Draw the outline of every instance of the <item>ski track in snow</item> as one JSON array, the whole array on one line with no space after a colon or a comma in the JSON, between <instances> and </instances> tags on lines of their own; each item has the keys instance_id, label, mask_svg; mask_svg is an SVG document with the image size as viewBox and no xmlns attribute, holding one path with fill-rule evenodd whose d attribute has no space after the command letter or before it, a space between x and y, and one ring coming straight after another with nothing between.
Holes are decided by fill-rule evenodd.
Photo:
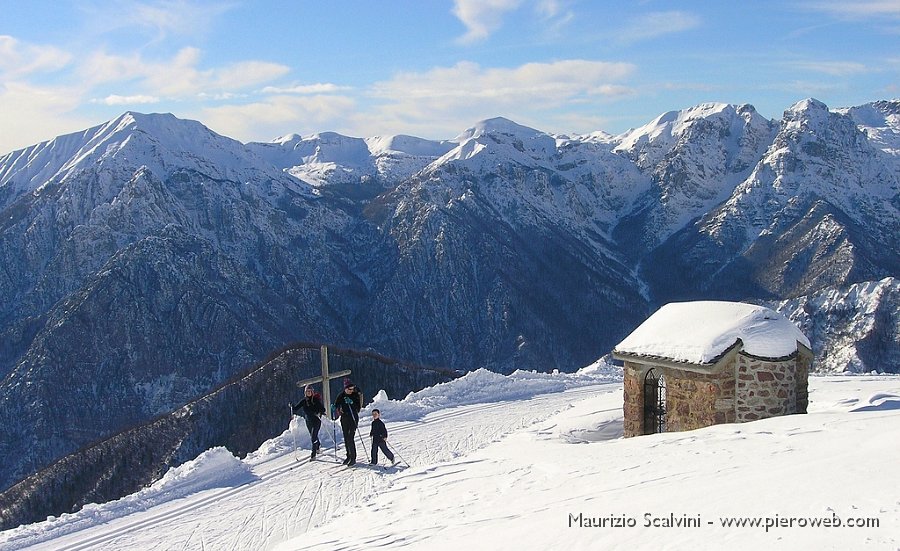
<instances>
[{"instance_id":1,"label":"ski track in snow","mask_svg":"<svg viewBox=\"0 0 900 551\"><path fill-rule=\"evenodd\" d=\"M441 465L498 441L509 434L547 418L579 401L601 394L621 390L621 383L599 384L536 396L531 399L458 406L431 413L419 420L392 423L388 418L389 446L413 467L373 468L364 463L350 469L336 464L330 423L325 421L320 432L323 447L322 460L311 462L306 457L298 462L290 449L250 467L257 480L235 487L209 489L158 505L146 511L108 521L88 528L72 527L63 535L64 527L39 536L28 534L19 541L7 541L2 549L48 549L73 551L104 549L268 549L283 541L296 537L356 507L377 494L403 490L406 480L451 476L461 468L459 461L447 472ZM365 448L357 440L358 461L368 463L370 450L368 419L364 418L357 433L364 436ZM379 541L371 544L389 547L391 542ZM338 444L339 457L343 458L343 444ZM480 416L490 416L489 420L478 422ZM161 539L159 531L171 535Z\"/></svg>"}]
</instances>

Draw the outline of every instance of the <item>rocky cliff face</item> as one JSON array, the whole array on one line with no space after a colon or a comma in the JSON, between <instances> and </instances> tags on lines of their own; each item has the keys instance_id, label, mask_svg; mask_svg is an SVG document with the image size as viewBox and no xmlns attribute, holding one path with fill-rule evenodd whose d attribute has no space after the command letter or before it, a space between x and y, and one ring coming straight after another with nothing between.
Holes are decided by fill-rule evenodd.
<instances>
[{"instance_id":1,"label":"rocky cliff face","mask_svg":"<svg viewBox=\"0 0 900 551\"><path fill-rule=\"evenodd\" d=\"M747 178L775 137L777 124L760 116L751 105L703 104L684 111L666 113L642 128L626 133L620 140L615 150L631 159L640 170L650 178L650 186L639 198L634 209L623 217L618 227L618 237L635 245L635 256L639 258L695 219L704 215L727 199L738 184Z\"/></svg>"},{"instance_id":2,"label":"rocky cliff face","mask_svg":"<svg viewBox=\"0 0 900 551\"><path fill-rule=\"evenodd\" d=\"M614 338L638 322L644 312L645 300L631 270L609 238L602 213L610 213L612 200L597 192L597 178L587 170L574 180L560 175L555 140L548 135L501 119L487 121L459 136L459 145L415 176L382 197L368 209L392 246L391 267L372 295L365 340L425 361L469 368L480 365L505 371L524 366L561 369L590 362L598 347L612 347Z\"/></svg>"},{"instance_id":3,"label":"rocky cliff face","mask_svg":"<svg viewBox=\"0 0 900 551\"><path fill-rule=\"evenodd\" d=\"M724 297L775 297L796 296L851 282L877 280L900 272L900 255L891 238L900 232L898 211L900 187L889 157L871 141L850 116L828 110L824 104L808 99L787 110L779 132L748 178L733 189L730 197L695 223L685 226L649 255L643 265L661 301L703 293Z\"/></svg>"},{"instance_id":4,"label":"rocky cliff face","mask_svg":"<svg viewBox=\"0 0 900 551\"><path fill-rule=\"evenodd\" d=\"M813 294L769 304L791 318L812 342L817 343L816 356L817 370L825 372L867 372L876 366L876 370L897 372L896 366L900 365L900 312L900 280L890 277L876 282L866 282L838 288L827 288Z\"/></svg>"},{"instance_id":5,"label":"rocky cliff face","mask_svg":"<svg viewBox=\"0 0 900 551\"><path fill-rule=\"evenodd\" d=\"M0 442L2 488L60 455L199 396L287 341L310 340L371 349L414 362L458 369L574 369L604 354L663 301L699 298L808 301L782 307L812 316L813 344L820 368L899 371L896 355L886 343L896 342L896 293L882 292L876 322L863 323L868 307L860 303L839 316L815 316L820 293L844 293L852 284L871 285L900 273L900 193L900 123L897 102L880 102L837 111L809 99L790 108L781 121L766 121L750 106L710 104L667 114L626 135L555 136L502 119L484 120L451 140L436 142L407 136L352 138L331 133L288 137L266 144L242 144L170 115L127 114L109 123L0 157L0 403L0 421L7 430ZM832 361L855 345L854 360Z\"/></svg>"}]
</instances>

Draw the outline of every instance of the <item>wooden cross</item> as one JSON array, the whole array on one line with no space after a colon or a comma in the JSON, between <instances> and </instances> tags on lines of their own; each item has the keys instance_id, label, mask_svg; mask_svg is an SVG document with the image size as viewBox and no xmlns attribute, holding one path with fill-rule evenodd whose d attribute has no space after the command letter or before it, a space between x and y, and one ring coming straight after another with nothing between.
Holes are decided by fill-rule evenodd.
<instances>
[{"instance_id":1,"label":"wooden cross","mask_svg":"<svg viewBox=\"0 0 900 551\"><path fill-rule=\"evenodd\" d=\"M328 412L331 406L329 381L336 378L343 377L350 374L352 370L344 370L333 373L329 373L328 364L328 353L326 345L322 345L320 350L321 356L322 375L319 377L314 377L297 382L297 387L304 388L307 384L322 383L323 391L323 404Z\"/></svg>"}]
</instances>

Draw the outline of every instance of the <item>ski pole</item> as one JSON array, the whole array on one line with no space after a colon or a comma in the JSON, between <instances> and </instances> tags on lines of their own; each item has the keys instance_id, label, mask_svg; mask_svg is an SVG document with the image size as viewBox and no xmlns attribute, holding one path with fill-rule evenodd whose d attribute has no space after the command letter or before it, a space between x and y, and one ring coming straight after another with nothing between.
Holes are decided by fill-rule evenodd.
<instances>
[{"instance_id":1,"label":"ski pole","mask_svg":"<svg viewBox=\"0 0 900 551\"><path fill-rule=\"evenodd\" d=\"M336 439L336 428L337 424L335 420L333 418L331 421L332 425L333 435L334 450L334 454L335 460L338 460L338 449Z\"/></svg>"},{"instance_id":2,"label":"ski pole","mask_svg":"<svg viewBox=\"0 0 900 551\"><path fill-rule=\"evenodd\" d=\"M357 435L359 438L366 455L367 459L367 461L371 461L368 450L367 450L361 433L359 433L358 428L358 424L357 427Z\"/></svg>"},{"instance_id":3,"label":"ski pole","mask_svg":"<svg viewBox=\"0 0 900 551\"><path fill-rule=\"evenodd\" d=\"M293 451L293 455L295 460L299 460L297 454L298 444L296 432L292 427L294 414L293 411L293 404L289 402L290 419L289 424L289 429L292 434L294 446Z\"/></svg>"},{"instance_id":4,"label":"ski pole","mask_svg":"<svg viewBox=\"0 0 900 551\"><path fill-rule=\"evenodd\" d=\"M355 431L359 437L360 441L365 452L367 457L367 462L371 462L371 458L369 456L368 450L365 449L365 444L362 437L361 433L359 433L359 413L354 411L351 406L350 411L354 418L355 424Z\"/></svg>"},{"instance_id":5,"label":"ski pole","mask_svg":"<svg viewBox=\"0 0 900 551\"><path fill-rule=\"evenodd\" d=\"M410 467L410 464L397 452L395 448L391 447L387 440L385 440L385 443L390 450L402 461L408 466L406 467Z\"/></svg>"},{"instance_id":6,"label":"ski pole","mask_svg":"<svg viewBox=\"0 0 900 551\"><path fill-rule=\"evenodd\" d=\"M334 447L334 456L337 461L337 447L335 429L335 425L334 421L330 421L332 425L333 432L332 439Z\"/></svg>"}]
</instances>

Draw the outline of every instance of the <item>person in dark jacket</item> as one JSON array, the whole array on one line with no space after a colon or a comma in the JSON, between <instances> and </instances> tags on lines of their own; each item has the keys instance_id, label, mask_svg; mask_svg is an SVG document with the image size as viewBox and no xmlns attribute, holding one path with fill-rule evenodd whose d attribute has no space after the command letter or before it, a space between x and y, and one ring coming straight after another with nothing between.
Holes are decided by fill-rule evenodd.
<instances>
[{"instance_id":1,"label":"person in dark jacket","mask_svg":"<svg viewBox=\"0 0 900 551\"><path fill-rule=\"evenodd\" d=\"M310 434L312 445L312 449L310 460L314 460L321 446L318 435L321 425L320 415L324 415L326 411L319 394L315 392L311 385L306 385L304 392L305 395L304 399L293 407L294 413L305 417L307 428Z\"/></svg>"},{"instance_id":2,"label":"person in dark jacket","mask_svg":"<svg viewBox=\"0 0 900 551\"><path fill-rule=\"evenodd\" d=\"M355 442L355 435L359 422L359 412L362 406L363 397L361 393L349 379L344 381L344 391L337 396L333 405L333 418L340 418L345 447L347 456L343 464L351 466L355 464L357 456Z\"/></svg>"},{"instance_id":3,"label":"person in dark jacket","mask_svg":"<svg viewBox=\"0 0 900 551\"><path fill-rule=\"evenodd\" d=\"M375 465L378 461L378 450L380 449L393 465L395 462L394 454L389 449L386 442L388 434L385 424L380 420L380 410L374 409L372 413L373 420L371 424L370 436L371 438L371 464Z\"/></svg>"}]
</instances>

